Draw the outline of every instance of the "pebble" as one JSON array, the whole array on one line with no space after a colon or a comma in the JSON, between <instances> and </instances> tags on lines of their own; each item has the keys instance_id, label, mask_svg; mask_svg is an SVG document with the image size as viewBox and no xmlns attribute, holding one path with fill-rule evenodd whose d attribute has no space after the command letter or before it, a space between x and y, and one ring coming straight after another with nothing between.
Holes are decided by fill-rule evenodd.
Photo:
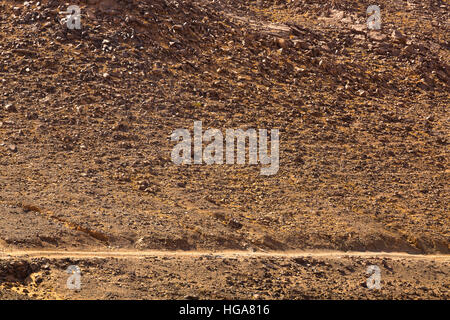
<instances>
[{"instance_id":1,"label":"pebble","mask_svg":"<svg viewBox=\"0 0 450 320\"><path fill-rule=\"evenodd\" d=\"M10 112L17 112L17 109L12 104L8 104L4 106L5 111Z\"/></svg>"},{"instance_id":2,"label":"pebble","mask_svg":"<svg viewBox=\"0 0 450 320\"><path fill-rule=\"evenodd\" d=\"M13 152L17 152L17 146L13 144L9 144L11 145L8 145L8 149Z\"/></svg>"}]
</instances>

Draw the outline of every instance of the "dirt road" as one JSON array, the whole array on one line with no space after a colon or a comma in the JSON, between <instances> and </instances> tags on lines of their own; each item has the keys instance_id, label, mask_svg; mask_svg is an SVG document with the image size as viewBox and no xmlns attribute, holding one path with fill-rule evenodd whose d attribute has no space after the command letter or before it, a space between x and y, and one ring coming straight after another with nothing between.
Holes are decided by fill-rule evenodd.
<instances>
[{"instance_id":1,"label":"dirt road","mask_svg":"<svg viewBox=\"0 0 450 320\"><path fill-rule=\"evenodd\" d=\"M263 258L339 258L349 257L370 258L382 258L415 260L438 261L450 261L450 255L432 255L412 254L397 252L351 252L329 251L316 251L267 252L235 251L230 250L209 252L207 251L167 251L159 250L141 251L137 250L83 251L65 251L43 250L15 250L13 251L0 251L0 259L23 258L41 258L64 259L82 259L105 258L121 258L128 259L154 257L200 257L205 256L217 258L235 258L240 257Z\"/></svg>"}]
</instances>

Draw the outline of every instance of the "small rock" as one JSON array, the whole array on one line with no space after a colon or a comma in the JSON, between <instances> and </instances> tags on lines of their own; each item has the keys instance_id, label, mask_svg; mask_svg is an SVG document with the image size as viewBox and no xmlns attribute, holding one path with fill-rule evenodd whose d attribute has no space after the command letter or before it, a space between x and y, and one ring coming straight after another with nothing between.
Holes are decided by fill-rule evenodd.
<instances>
[{"instance_id":1,"label":"small rock","mask_svg":"<svg viewBox=\"0 0 450 320\"><path fill-rule=\"evenodd\" d=\"M290 45L289 41L285 39L281 38L277 38L277 44L280 48L287 49Z\"/></svg>"},{"instance_id":2,"label":"small rock","mask_svg":"<svg viewBox=\"0 0 450 320\"><path fill-rule=\"evenodd\" d=\"M382 42L380 41L385 41L387 38L388 37L384 34L378 31L369 31L368 36L371 40L377 41Z\"/></svg>"},{"instance_id":3,"label":"small rock","mask_svg":"<svg viewBox=\"0 0 450 320\"><path fill-rule=\"evenodd\" d=\"M324 60L320 60L318 64L318 65L321 69L326 70L330 67L328 65Z\"/></svg>"},{"instance_id":4,"label":"small rock","mask_svg":"<svg viewBox=\"0 0 450 320\"><path fill-rule=\"evenodd\" d=\"M8 104L4 106L5 111L10 112L17 112L17 109L12 104Z\"/></svg>"},{"instance_id":5,"label":"small rock","mask_svg":"<svg viewBox=\"0 0 450 320\"><path fill-rule=\"evenodd\" d=\"M138 249L144 249L145 247L145 239L142 237L138 239L135 243L135 247Z\"/></svg>"},{"instance_id":6,"label":"small rock","mask_svg":"<svg viewBox=\"0 0 450 320\"><path fill-rule=\"evenodd\" d=\"M138 182L139 186L139 190L144 190L148 188L149 184L147 181L140 181Z\"/></svg>"},{"instance_id":7,"label":"small rock","mask_svg":"<svg viewBox=\"0 0 450 320\"><path fill-rule=\"evenodd\" d=\"M240 229L244 226L242 224L235 219L231 219L228 224L231 228L236 229Z\"/></svg>"},{"instance_id":8,"label":"small rock","mask_svg":"<svg viewBox=\"0 0 450 320\"><path fill-rule=\"evenodd\" d=\"M9 144L11 145L8 145L8 149L12 152L17 152L17 146L13 144Z\"/></svg>"},{"instance_id":9,"label":"small rock","mask_svg":"<svg viewBox=\"0 0 450 320\"><path fill-rule=\"evenodd\" d=\"M184 25L176 24L178 25L173 25L172 28L172 30L177 31L182 31L184 29L183 26Z\"/></svg>"},{"instance_id":10,"label":"small rock","mask_svg":"<svg viewBox=\"0 0 450 320\"><path fill-rule=\"evenodd\" d=\"M113 125L112 130L117 131L127 131L128 127L125 123L121 122L119 122Z\"/></svg>"},{"instance_id":11,"label":"small rock","mask_svg":"<svg viewBox=\"0 0 450 320\"><path fill-rule=\"evenodd\" d=\"M403 35L400 31L396 30L394 30L391 36L393 39L401 43L406 44L407 39L405 35Z\"/></svg>"},{"instance_id":12,"label":"small rock","mask_svg":"<svg viewBox=\"0 0 450 320\"><path fill-rule=\"evenodd\" d=\"M31 113L26 113L25 115L26 119L30 120L34 120L38 119L38 114L33 112L29 112Z\"/></svg>"},{"instance_id":13,"label":"small rock","mask_svg":"<svg viewBox=\"0 0 450 320\"><path fill-rule=\"evenodd\" d=\"M298 40L294 40L294 44L295 48L300 49L304 49L306 50L310 48L309 44L307 43L309 42Z\"/></svg>"},{"instance_id":14,"label":"small rock","mask_svg":"<svg viewBox=\"0 0 450 320\"><path fill-rule=\"evenodd\" d=\"M35 278L35 283L38 284L42 283L43 279L41 276L37 275Z\"/></svg>"},{"instance_id":15,"label":"small rock","mask_svg":"<svg viewBox=\"0 0 450 320\"><path fill-rule=\"evenodd\" d=\"M366 96L366 91L365 91L361 89L357 91L357 94L360 96Z\"/></svg>"}]
</instances>

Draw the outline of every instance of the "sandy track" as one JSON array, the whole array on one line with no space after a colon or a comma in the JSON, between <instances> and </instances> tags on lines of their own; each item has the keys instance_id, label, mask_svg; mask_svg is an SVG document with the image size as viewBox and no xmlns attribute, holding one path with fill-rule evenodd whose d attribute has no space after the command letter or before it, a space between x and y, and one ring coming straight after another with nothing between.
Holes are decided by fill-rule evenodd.
<instances>
[{"instance_id":1,"label":"sandy track","mask_svg":"<svg viewBox=\"0 0 450 320\"><path fill-rule=\"evenodd\" d=\"M405 259L443 261L450 261L450 255L425 255L411 254L399 252L351 252L329 251L313 251L269 252L231 251L219 251L215 252L199 251L160 251L156 250L150 251L125 250L111 251L58 251L36 250L18 250L16 251L5 251L0 253L0 259L15 258L23 257L24 258L81 258L85 259L96 258L139 258L164 256L187 257L210 256L218 258L243 257L310 257L331 258L350 257L373 258L383 258L388 257L394 259Z\"/></svg>"}]
</instances>

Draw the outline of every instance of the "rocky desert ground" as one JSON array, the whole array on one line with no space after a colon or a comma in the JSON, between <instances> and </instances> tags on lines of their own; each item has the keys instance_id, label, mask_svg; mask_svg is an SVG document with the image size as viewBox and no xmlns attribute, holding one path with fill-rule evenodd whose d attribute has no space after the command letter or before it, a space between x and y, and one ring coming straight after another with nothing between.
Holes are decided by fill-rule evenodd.
<instances>
[{"instance_id":1,"label":"rocky desert ground","mask_svg":"<svg viewBox=\"0 0 450 320\"><path fill-rule=\"evenodd\" d=\"M448 1L358 0L155 0L19 1L1 0L0 13L0 299L449 299L450 285L449 145L450 139L450 5ZM279 169L274 175L260 175L262 164L175 164L170 156L176 143L170 137L175 130L186 129L193 134L195 121L201 121L204 129L279 130ZM68 290L66 269L73 264L81 268L82 290ZM368 289L366 269L373 264L381 269L381 289ZM81 29L68 28L66 9L77 4L81 14ZM369 5L380 7L381 29L372 31L367 25Z\"/></svg>"}]
</instances>

